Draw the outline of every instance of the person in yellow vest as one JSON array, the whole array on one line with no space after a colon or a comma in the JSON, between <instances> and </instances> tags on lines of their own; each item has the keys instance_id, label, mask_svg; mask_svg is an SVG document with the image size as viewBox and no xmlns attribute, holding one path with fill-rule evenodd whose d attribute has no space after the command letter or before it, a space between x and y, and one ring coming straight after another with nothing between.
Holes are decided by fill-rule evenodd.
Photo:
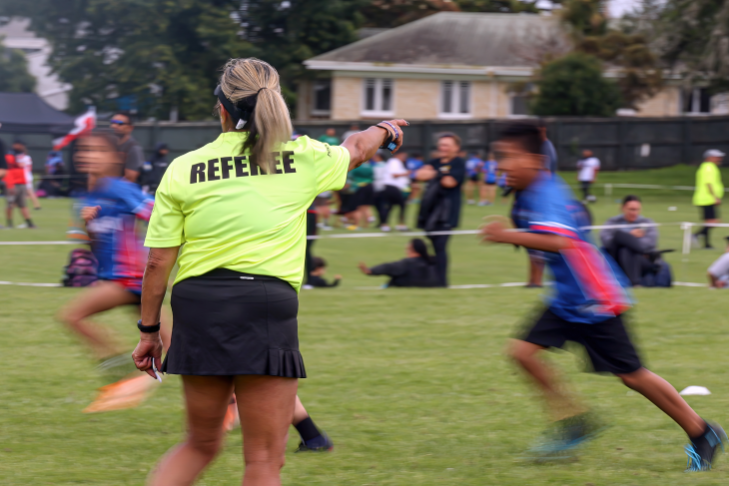
<instances>
[{"instance_id":1,"label":"person in yellow vest","mask_svg":"<svg viewBox=\"0 0 729 486\"><path fill-rule=\"evenodd\" d=\"M712 148L704 153L704 161L700 166L696 174L696 179L695 190L693 198L693 204L699 207L700 213L705 225L701 230L694 234L694 239L697 243L700 235L704 235L704 248L709 249L713 249L710 243L709 234L711 224L719 223L720 219L719 214L719 207L724 194L724 188L719 168L726 153Z\"/></svg>"},{"instance_id":2,"label":"person in yellow vest","mask_svg":"<svg viewBox=\"0 0 729 486\"><path fill-rule=\"evenodd\" d=\"M278 71L260 59L231 59L224 67L215 93L223 133L216 140L171 162L159 185L145 243L151 249L144 277L141 300L140 341L132 356L137 367L154 377L163 350L158 331L160 309L175 262L179 265L171 296L174 325L170 348L160 371L182 375L187 421L186 440L171 450L153 470L148 485L191 484L221 450L224 417L232 392L236 395L244 441L244 486L279 485L288 428L294 417L298 379L306 377L298 340L298 295L304 276L307 209L321 192L339 190L346 184L347 172L369 160L382 145L395 151L402 145L404 120L387 120L351 136L339 147L302 136L291 142L292 127L289 112L281 93Z\"/></svg>"}]
</instances>

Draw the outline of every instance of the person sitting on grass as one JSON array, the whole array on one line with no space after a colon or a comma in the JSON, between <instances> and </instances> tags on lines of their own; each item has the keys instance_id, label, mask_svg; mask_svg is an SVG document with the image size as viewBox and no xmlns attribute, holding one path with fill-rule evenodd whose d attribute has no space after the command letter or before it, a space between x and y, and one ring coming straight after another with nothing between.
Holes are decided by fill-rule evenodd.
<instances>
[{"instance_id":1,"label":"person sitting on grass","mask_svg":"<svg viewBox=\"0 0 729 486\"><path fill-rule=\"evenodd\" d=\"M341 275L335 275L333 282L329 283L323 278L326 272L327 264L323 258L319 257L314 257L312 260L312 269L309 276L308 284L315 288L319 288L334 287L338 286L342 278Z\"/></svg>"},{"instance_id":2,"label":"person sitting on grass","mask_svg":"<svg viewBox=\"0 0 729 486\"><path fill-rule=\"evenodd\" d=\"M359 268L364 274L375 276L385 275L391 277L387 287L435 287L440 286L434 260L428 253L426 244L422 239L416 238L410 241L406 247L406 258L395 262L381 264L370 268L363 262L359 262Z\"/></svg>"},{"instance_id":3,"label":"person sitting on grass","mask_svg":"<svg viewBox=\"0 0 729 486\"><path fill-rule=\"evenodd\" d=\"M709 268L707 273L709 280L709 284L710 288L729 288L729 237L727 237L727 247L724 254L721 255Z\"/></svg>"},{"instance_id":4,"label":"person sitting on grass","mask_svg":"<svg viewBox=\"0 0 729 486\"><path fill-rule=\"evenodd\" d=\"M628 195L623 200L621 208L622 214L611 218L606 221L605 226L630 225L637 225L633 227L617 228L605 228L600 231L600 239L604 248L619 265L630 281L633 286L640 285L641 278L644 274L654 270L655 251L657 247L658 237L658 229L654 226L638 226L654 224L654 221L641 215L642 206L641 199L635 195Z\"/></svg>"}]
</instances>

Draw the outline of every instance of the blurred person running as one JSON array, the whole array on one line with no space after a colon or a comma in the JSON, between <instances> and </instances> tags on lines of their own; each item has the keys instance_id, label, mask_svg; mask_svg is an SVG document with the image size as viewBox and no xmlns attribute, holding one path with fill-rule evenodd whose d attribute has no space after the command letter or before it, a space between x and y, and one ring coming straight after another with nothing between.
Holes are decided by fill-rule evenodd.
<instances>
[{"instance_id":1,"label":"blurred person running","mask_svg":"<svg viewBox=\"0 0 729 486\"><path fill-rule=\"evenodd\" d=\"M612 260L595 248L588 231L582 229L588 221L585 211L561 179L549 173L544 167L538 128L534 124L522 122L507 126L502 132L499 147L499 167L506 172L508 184L520 192L515 209L517 231L509 231L502 221L493 221L481 230L485 241L523 246L544 252L555 279L555 291L542 315L511 343L509 353L542 393L554 423L553 432L529 452L538 460L564 459L579 445L595 436L602 428L588 408L574 399L560 385L555 372L540 357L545 349L562 348L570 341L583 345L594 371L612 373L627 386L643 395L684 429L689 438L687 471L704 471L710 469L716 453L728 438L720 426L704 421L666 380L644 368L623 321L623 314L632 306L625 286L625 278Z\"/></svg>"},{"instance_id":2,"label":"blurred person running","mask_svg":"<svg viewBox=\"0 0 729 486\"><path fill-rule=\"evenodd\" d=\"M705 224L698 232L693 235L694 241L698 244L698 237L704 235L704 249L713 249L710 243L709 234L711 227L708 225L720 223L719 209L724 193L724 187L719 168L725 155L725 153L715 149L705 151L703 161L696 173L696 178L695 191L693 197L693 205L699 208L701 217Z\"/></svg>"},{"instance_id":3,"label":"blurred person running","mask_svg":"<svg viewBox=\"0 0 729 486\"><path fill-rule=\"evenodd\" d=\"M727 245L723 254L708 268L707 273L710 288L729 288L729 237L726 237Z\"/></svg>"},{"instance_id":4,"label":"blurred person running","mask_svg":"<svg viewBox=\"0 0 729 486\"><path fill-rule=\"evenodd\" d=\"M77 296L59 312L59 319L90 346L96 358L100 360L99 370L117 381L101 388L98 398L83 412L101 412L137 406L158 383L135 369L128 351L101 326L91 321L91 317L114 308L129 305L139 307L146 256L137 228L137 220L149 221L153 206L153 199L143 194L139 187L120 177L121 163L113 134L99 131L78 139L75 146L74 163L80 172L89 174L89 192L81 202L81 219L85 222L91 250L98 262L98 282ZM169 344L170 328L165 315L163 331L165 349Z\"/></svg>"},{"instance_id":5,"label":"blurred person running","mask_svg":"<svg viewBox=\"0 0 729 486\"><path fill-rule=\"evenodd\" d=\"M13 151L14 151L17 163L24 169L26 184L26 192L32 203L35 210L40 210L41 208L40 204L35 192L33 182L33 163L31 158L28 154L26 145L21 139L16 139L13 143Z\"/></svg>"},{"instance_id":6,"label":"blurred person running","mask_svg":"<svg viewBox=\"0 0 729 486\"><path fill-rule=\"evenodd\" d=\"M331 146L303 136L291 142L291 119L281 91L277 70L259 59L231 59L223 68L215 93L222 132L215 141L173 160L160 185L145 242L151 248L143 283L140 341L132 356L138 368L153 375L153 362L161 358L163 345L159 335L159 314L173 267L179 263L171 299L174 321L171 345L161 371L181 375L185 399L187 430L185 440L163 457L149 477L150 486L192 484L220 451L226 414L232 393L236 395L243 437L244 486L279 485L287 431L296 416L297 379L307 377L299 348L298 329L299 291L303 282L306 239L306 211L320 192L342 189L348 171L369 160L380 146L393 144L395 149L402 145L404 120L385 121L349 137L342 146Z\"/></svg>"}]
</instances>

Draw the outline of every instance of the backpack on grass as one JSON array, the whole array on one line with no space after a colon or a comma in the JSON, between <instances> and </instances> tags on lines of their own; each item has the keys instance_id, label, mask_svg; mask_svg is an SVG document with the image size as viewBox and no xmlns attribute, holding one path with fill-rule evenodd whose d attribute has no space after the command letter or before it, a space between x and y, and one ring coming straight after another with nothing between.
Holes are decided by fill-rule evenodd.
<instances>
[{"instance_id":1,"label":"backpack on grass","mask_svg":"<svg viewBox=\"0 0 729 486\"><path fill-rule=\"evenodd\" d=\"M98 280L98 261L91 251L84 249L73 249L69 256L69 263L64 268L64 275L62 281L63 287L86 287L91 285Z\"/></svg>"}]
</instances>

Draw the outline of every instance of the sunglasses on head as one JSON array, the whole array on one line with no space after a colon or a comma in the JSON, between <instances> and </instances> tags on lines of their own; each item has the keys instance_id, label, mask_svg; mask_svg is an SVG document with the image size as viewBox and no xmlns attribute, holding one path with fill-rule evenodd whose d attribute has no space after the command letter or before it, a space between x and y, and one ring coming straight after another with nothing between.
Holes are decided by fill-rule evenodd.
<instances>
[{"instance_id":1,"label":"sunglasses on head","mask_svg":"<svg viewBox=\"0 0 729 486\"><path fill-rule=\"evenodd\" d=\"M112 120L109 122L113 125L117 125L121 126L126 125L129 123L119 120Z\"/></svg>"}]
</instances>

